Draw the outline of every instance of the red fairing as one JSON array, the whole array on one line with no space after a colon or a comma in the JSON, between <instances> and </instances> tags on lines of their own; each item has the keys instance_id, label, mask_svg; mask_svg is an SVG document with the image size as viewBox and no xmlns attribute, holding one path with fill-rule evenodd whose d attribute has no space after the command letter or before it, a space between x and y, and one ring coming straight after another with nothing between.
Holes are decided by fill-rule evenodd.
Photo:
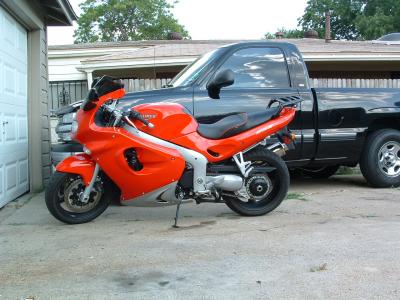
<instances>
[{"instance_id":1,"label":"red fairing","mask_svg":"<svg viewBox=\"0 0 400 300\"><path fill-rule=\"evenodd\" d=\"M135 106L134 109L140 112L149 121L156 126L153 128L148 128L138 121L134 123L140 130L157 137L196 151L201 153L207 158L209 162L217 162L225 160L237 153L248 148L258 142L287 126L293 119L296 112L296 108L284 108L281 113L280 116L258 126L234 136L228 138L217 140L211 140L203 137L197 133L198 122L189 113L185 112L184 107L179 104L173 103L156 103L152 104L146 104Z\"/></svg>"},{"instance_id":2,"label":"red fairing","mask_svg":"<svg viewBox=\"0 0 400 300\"><path fill-rule=\"evenodd\" d=\"M95 167L95 163L89 155L83 154L78 154L66 158L61 162L57 165L56 170L60 172L64 172L69 173L80 175L83 179L84 185L88 185L92 178Z\"/></svg>"},{"instance_id":3,"label":"red fairing","mask_svg":"<svg viewBox=\"0 0 400 300\"><path fill-rule=\"evenodd\" d=\"M95 103L97 107L88 111L79 110L77 114L77 120L79 124L78 130L74 138L91 151L92 160L100 165L101 170L106 173L121 190L121 200L129 200L145 194L179 180L185 167L185 160L177 150L169 148L149 142L131 134L123 128L115 127L100 127L95 124L94 120L97 108L109 100L117 98L111 94L123 97L123 90L119 90L102 97ZM126 149L135 148L139 160L144 167L138 171L133 170L127 163L124 153Z\"/></svg>"}]
</instances>

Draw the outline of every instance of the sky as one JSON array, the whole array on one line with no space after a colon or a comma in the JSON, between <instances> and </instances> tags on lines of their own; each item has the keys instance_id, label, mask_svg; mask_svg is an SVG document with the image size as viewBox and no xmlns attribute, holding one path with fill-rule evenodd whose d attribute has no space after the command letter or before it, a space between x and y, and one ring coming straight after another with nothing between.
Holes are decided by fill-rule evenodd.
<instances>
[{"instance_id":1,"label":"sky","mask_svg":"<svg viewBox=\"0 0 400 300\"><path fill-rule=\"evenodd\" d=\"M297 19L303 14L307 0L210 0L179 0L172 12L180 24L184 25L192 39L258 39L263 38L266 32L274 33L280 28L292 29L297 28ZM76 23L74 26L58 27L49 27L48 32L48 39L49 45L72 44L74 28L76 28ZM77 15L81 13L79 5L83 0L69 0Z\"/></svg>"}]
</instances>

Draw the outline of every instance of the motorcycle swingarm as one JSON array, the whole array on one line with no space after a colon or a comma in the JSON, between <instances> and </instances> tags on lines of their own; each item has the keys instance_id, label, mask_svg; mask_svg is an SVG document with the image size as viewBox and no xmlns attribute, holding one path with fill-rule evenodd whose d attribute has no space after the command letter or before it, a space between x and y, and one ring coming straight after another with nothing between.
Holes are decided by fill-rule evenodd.
<instances>
[{"instance_id":1,"label":"motorcycle swingarm","mask_svg":"<svg viewBox=\"0 0 400 300\"><path fill-rule=\"evenodd\" d=\"M235 165L209 165L207 168L207 175L211 174L230 173L234 173L232 174L238 173L240 172L237 166ZM250 172L253 173L268 173L274 171L276 168L268 166L262 167L264 166L254 166L252 171Z\"/></svg>"}]
</instances>

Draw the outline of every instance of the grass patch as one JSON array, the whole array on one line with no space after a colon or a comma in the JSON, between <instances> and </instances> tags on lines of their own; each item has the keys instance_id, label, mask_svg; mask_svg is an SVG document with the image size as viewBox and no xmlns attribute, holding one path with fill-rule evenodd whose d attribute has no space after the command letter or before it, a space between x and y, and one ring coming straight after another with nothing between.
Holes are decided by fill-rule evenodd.
<instances>
[{"instance_id":1,"label":"grass patch","mask_svg":"<svg viewBox=\"0 0 400 300\"><path fill-rule=\"evenodd\" d=\"M318 272L327 270L327 263L324 263L320 265L315 267L310 268L310 272Z\"/></svg>"},{"instance_id":2,"label":"grass patch","mask_svg":"<svg viewBox=\"0 0 400 300\"><path fill-rule=\"evenodd\" d=\"M357 167L352 168L347 166L341 166L338 171L337 171L335 175L350 175L361 174L361 172L359 168Z\"/></svg>"},{"instance_id":3,"label":"grass patch","mask_svg":"<svg viewBox=\"0 0 400 300\"><path fill-rule=\"evenodd\" d=\"M285 200L296 200L305 201L309 201L308 199L304 197L304 194L298 193L288 193Z\"/></svg>"}]
</instances>

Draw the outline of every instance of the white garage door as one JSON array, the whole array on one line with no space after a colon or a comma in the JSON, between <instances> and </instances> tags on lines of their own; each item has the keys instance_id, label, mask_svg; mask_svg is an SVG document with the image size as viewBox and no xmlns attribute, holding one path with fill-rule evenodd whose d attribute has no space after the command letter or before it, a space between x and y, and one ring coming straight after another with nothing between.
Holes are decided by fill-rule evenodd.
<instances>
[{"instance_id":1,"label":"white garage door","mask_svg":"<svg viewBox=\"0 0 400 300\"><path fill-rule=\"evenodd\" d=\"M28 161L28 142L27 119L27 32L16 20L0 6L0 207L29 190Z\"/></svg>"}]
</instances>

